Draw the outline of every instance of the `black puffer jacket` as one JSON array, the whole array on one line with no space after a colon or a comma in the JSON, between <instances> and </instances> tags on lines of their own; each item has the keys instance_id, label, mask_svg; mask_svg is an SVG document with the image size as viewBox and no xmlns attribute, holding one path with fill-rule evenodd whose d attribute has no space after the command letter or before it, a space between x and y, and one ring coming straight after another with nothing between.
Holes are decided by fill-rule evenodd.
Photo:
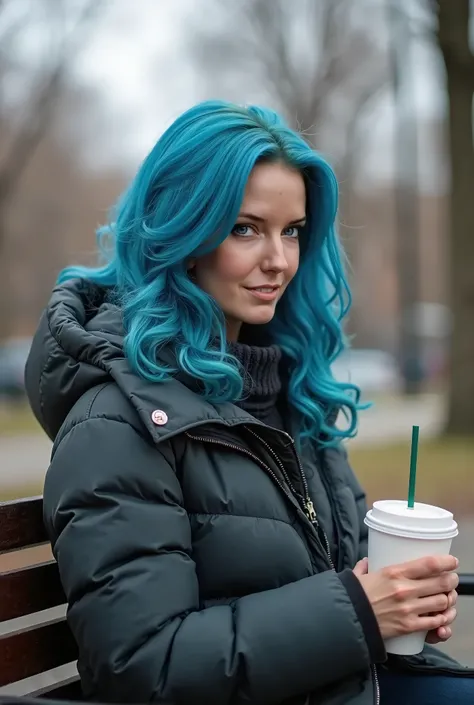
<instances>
[{"instance_id":1,"label":"black puffer jacket","mask_svg":"<svg viewBox=\"0 0 474 705\"><path fill-rule=\"evenodd\" d=\"M120 310L103 302L103 291L77 280L56 289L34 341L25 376L31 405L49 436L55 440L44 492L45 519L69 603L68 619L80 649L79 668L85 693L96 700L200 705L300 703L369 705L377 701L376 677L371 666L375 654L384 654L373 614L351 570L358 558L366 554L365 498L341 450L313 451L302 459L308 484L306 489L290 438L260 423L233 404L212 405L203 401L182 377L163 385L146 383L131 372L123 353ZM337 565L332 567L323 529L337 542ZM311 521L310 498L319 514L319 524Z\"/></svg>"}]
</instances>

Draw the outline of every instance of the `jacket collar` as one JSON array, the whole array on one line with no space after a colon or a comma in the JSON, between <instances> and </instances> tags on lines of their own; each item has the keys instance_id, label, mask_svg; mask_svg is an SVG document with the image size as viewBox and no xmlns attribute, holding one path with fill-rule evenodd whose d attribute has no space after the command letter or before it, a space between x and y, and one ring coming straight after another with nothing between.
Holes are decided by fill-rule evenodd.
<instances>
[{"instance_id":1,"label":"jacket collar","mask_svg":"<svg viewBox=\"0 0 474 705\"><path fill-rule=\"evenodd\" d=\"M125 357L107 362L109 374L136 410L141 420L155 443L159 443L186 431L208 424L217 424L229 427L244 424L254 424L263 425L246 411L229 402L213 404L205 400L189 387L177 378L161 383L153 383L138 377L130 368Z\"/></svg>"}]
</instances>

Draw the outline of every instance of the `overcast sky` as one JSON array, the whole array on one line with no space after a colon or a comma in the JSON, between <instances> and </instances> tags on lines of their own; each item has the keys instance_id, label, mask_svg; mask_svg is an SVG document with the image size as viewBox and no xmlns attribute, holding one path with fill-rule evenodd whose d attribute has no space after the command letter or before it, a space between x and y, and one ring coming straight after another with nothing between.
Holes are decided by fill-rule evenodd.
<instances>
[{"instance_id":1,"label":"overcast sky","mask_svg":"<svg viewBox=\"0 0 474 705\"><path fill-rule=\"evenodd\" d=\"M202 0L113 0L104 14L98 27L77 65L77 77L83 84L98 88L105 109L106 139L101 141L101 151L104 161L125 161L133 170L169 123L183 110L199 100L209 96L209 86L194 68L187 44L191 26L210 19L202 17ZM420 123L441 116L446 108L442 82L442 70L432 51L418 46L412 60L416 90L416 109ZM370 131L371 148L366 168L377 178L388 176L392 168L390 145L393 113L389 98L384 98L377 107ZM439 171L432 145L423 143L427 136L420 130L421 171L428 186L432 175ZM245 85L235 88L235 98L245 103Z\"/></svg>"},{"instance_id":2,"label":"overcast sky","mask_svg":"<svg viewBox=\"0 0 474 705\"><path fill-rule=\"evenodd\" d=\"M187 23L194 14L199 22L198 0L133 0L115 0L104 14L97 30L78 61L77 76L82 83L98 88L110 119L119 127L112 130L107 157L120 159L124 157L133 165L144 156L169 123L185 109L201 99L200 82L185 54Z\"/></svg>"}]
</instances>

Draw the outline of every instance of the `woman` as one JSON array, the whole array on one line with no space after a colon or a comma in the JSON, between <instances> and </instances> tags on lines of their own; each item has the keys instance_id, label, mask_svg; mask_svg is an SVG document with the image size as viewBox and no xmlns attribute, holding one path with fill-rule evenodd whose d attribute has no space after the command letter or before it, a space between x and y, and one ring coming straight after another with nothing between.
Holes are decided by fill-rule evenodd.
<instances>
[{"instance_id":1,"label":"woman","mask_svg":"<svg viewBox=\"0 0 474 705\"><path fill-rule=\"evenodd\" d=\"M107 263L96 269L68 268L61 275L34 342L26 373L31 406L55 445L44 489L45 519L69 604L68 619L80 649L79 669L86 696L107 701L206 704L308 703L367 705L384 701L384 638L426 628L431 642L448 639L455 614L456 559L445 555L367 575L364 495L349 467L340 442L356 433L359 392L353 385L334 382L329 365L343 347L341 320L347 311L348 291L334 227L337 205L336 181L330 167L271 111L210 101L187 111L161 137L116 208L112 224L100 234L109 239ZM433 654L394 662L390 672L434 673L457 665ZM340 409L346 413L348 427L342 431L333 424Z\"/></svg>"}]
</instances>

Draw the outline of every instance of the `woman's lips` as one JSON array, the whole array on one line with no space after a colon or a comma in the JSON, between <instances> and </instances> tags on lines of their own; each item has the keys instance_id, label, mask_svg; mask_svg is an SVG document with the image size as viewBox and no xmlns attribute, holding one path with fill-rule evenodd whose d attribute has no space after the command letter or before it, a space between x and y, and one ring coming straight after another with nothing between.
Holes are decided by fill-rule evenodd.
<instances>
[{"instance_id":1,"label":"woman's lips","mask_svg":"<svg viewBox=\"0 0 474 705\"><path fill-rule=\"evenodd\" d=\"M247 290L258 299L266 301L270 301L274 300L277 296L280 286L278 285L265 285L257 287L246 287Z\"/></svg>"}]
</instances>

